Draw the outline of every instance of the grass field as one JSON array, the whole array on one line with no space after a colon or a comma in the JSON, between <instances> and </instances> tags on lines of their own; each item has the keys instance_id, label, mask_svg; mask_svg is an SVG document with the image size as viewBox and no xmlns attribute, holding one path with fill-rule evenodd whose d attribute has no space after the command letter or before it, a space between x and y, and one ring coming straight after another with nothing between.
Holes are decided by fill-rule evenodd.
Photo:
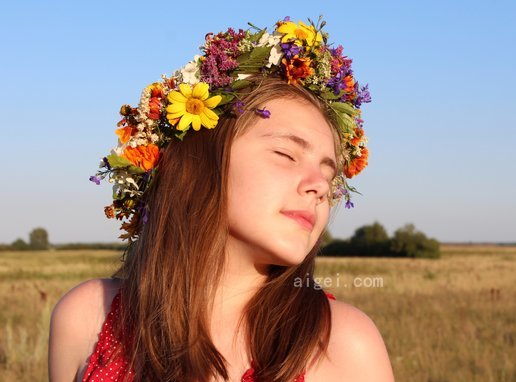
<instances>
[{"instance_id":1,"label":"grass field","mask_svg":"<svg viewBox=\"0 0 516 382\"><path fill-rule=\"evenodd\" d=\"M437 382L476 381L516 382L516 247L480 246L450 246L442 246L443 258L437 260L364 258L320 258L317 264L317 275L319 283L339 299L351 303L367 313L375 322L383 336L389 352L397 381ZM47 352L48 328L51 309L62 294L83 280L109 276L119 263L120 253L109 251L78 251L18 252L0 252L0 381L47 381Z\"/></svg>"}]
</instances>

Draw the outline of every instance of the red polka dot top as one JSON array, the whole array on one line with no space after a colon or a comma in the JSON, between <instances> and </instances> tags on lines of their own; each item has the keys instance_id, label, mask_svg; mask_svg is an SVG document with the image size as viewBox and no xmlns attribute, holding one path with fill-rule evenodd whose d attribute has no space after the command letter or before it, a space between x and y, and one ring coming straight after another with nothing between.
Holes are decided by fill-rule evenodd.
<instances>
[{"instance_id":1,"label":"red polka dot top","mask_svg":"<svg viewBox=\"0 0 516 382\"><path fill-rule=\"evenodd\" d=\"M114 298L112 302L110 311L106 318L99 336L99 338L94 350L90 357L82 382L121 382L126 375L129 376L128 380L133 382L133 371L129 369L128 361L124 357L124 355L121 351L113 356L113 351L119 347L121 340L114 335L113 324L119 319L120 303L120 291ZM243 374L241 382L256 382L254 368L252 367ZM304 382L304 373L295 378L294 382ZM331 293L325 292L329 299L336 299Z\"/></svg>"}]
</instances>

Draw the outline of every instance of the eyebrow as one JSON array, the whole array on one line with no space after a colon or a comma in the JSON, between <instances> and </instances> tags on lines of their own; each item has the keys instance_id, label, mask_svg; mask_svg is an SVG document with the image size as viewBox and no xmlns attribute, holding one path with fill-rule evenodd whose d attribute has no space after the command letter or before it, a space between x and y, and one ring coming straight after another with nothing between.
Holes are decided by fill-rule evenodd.
<instances>
[{"instance_id":1,"label":"eyebrow","mask_svg":"<svg viewBox=\"0 0 516 382\"><path fill-rule=\"evenodd\" d=\"M302 138L298 136L293 134L283 133L266 133L260 136L263 137L268 137L286 139L291 141L295 143L302 148L308 151L313 151L313 146L309 142ZM335 176L337 172L336 168L336 164L334 160L329 157L324 157L321 162L321 164L324 164L330 167L333 171Z\"/></svg>"}]
</instances>

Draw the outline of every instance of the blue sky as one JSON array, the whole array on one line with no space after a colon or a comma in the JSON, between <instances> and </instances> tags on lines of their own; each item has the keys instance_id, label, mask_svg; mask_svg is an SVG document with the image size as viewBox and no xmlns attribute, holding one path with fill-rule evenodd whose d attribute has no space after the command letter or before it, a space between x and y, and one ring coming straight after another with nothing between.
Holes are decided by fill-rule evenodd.
<instances>
[{"instance_id":1,"label":"blue sky","mask_svg":"<svg viewBox=\"0 0 516 382\"><path fill-rule=\"evenodd\" d=\"M331 41L344 45L345 53L351 57L357 81L369 84L373 102L362 106L371 154L369 167L352 183L364 194L355 198L355 210L337 209L329 229L334 236L349 237L357 227L377 220L391 232L409 221L428 235L442 241L516 241L516 116L516 48L516 5L510 1L371 1L353 2L328 0L287 2L267 1L254 2L90 1L11 2L0 5L0 44L1 48L0 95L2 147L0 158L4 166L0 192L3 202L0 242L9 243L20 237L25 239L32 228L43 225L49 232L51 242L92 241L114 241L118 235L118 223L104 218L103 206L110 203L110 185L94 186L87 178L95 172L99 159L115 145L114 131L120 104L136 104L143 87L187 63L197 53L206 33L247 26L247 21L270 29L276 21L288 15L295 20L324 16Z\"/></svg>"}]
</instances>

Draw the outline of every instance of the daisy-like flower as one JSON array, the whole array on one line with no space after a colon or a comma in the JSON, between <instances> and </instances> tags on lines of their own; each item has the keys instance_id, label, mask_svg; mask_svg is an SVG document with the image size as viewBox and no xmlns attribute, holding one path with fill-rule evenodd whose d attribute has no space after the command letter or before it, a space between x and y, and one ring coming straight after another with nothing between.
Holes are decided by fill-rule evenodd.
<instances>
[{"instance_id":1,"label":"daisy-like flower","mask_svg":"<svg viewBox=\"0 0 516 382\"><path fill-rule=\"evenodd\" d=\"M307 25L301 21L299 21L299 25L290 21L282 22L278 27L276 31L283 34L281 41L284 43L291 41L293 41L298 45L302 46L304 41L308 47L317 46L322 42L322 37L321 33L317 32L313 25Z\"/></svg>"},{"instance_id":2,"label":"daisy-like flower","mask_svg":"<svg viewBox=\"0 0 516 382\"><path fill-rule=\"evenodd\" d=\"M211 110L217 106L223 98L219 95L209 98L209 84L200 82L193 86L185 84L179 84L179 91L171 91L167 97L170 104L166 109L167 113L167 118L172 125L179 118L179 122L176 127L179 130L183 131L188 129L191 124L195 131L199 131L202 125L209 129L214 128L218 122L218 115Z\"/></svg>"},{"instance_id":3,"label":"daisy-like flower","mask_svg":"<svg viewBox=\"0 0 516 382\"><path fill-rule=\"evenodd\" d=\"M296 54L290 61L283 57L282 62L289 85L290 84L297 84L299 79L300 80L304 79L313 74L313 70L310 65L311 65L311 60L308 58L299 58Z\"/></svg>"}]
</instances>

